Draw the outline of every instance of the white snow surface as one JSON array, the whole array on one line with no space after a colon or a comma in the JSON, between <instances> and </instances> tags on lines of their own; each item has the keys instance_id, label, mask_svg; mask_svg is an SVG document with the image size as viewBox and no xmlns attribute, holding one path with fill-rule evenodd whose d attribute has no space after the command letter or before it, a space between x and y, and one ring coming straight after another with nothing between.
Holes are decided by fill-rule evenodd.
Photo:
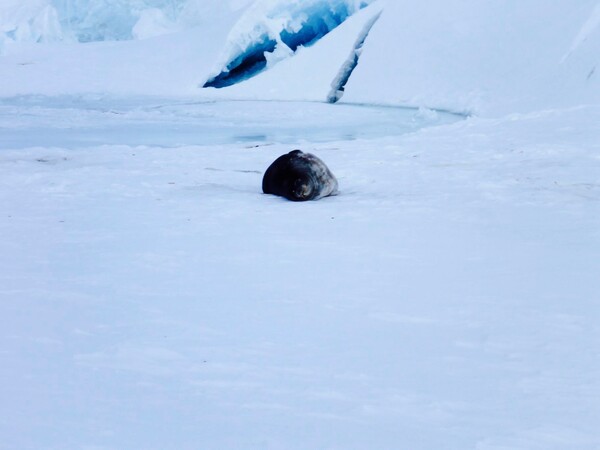
<instances>
[{"instance_id":1,"label":"white snow surface","mask_svg":"<svg viewBox=\"0 0 600 450\"><path fill-rule=\"evenodd\" d=\"M79 44L70 39L34 44L9 36L0 65L0 450L30 449L415 450L597 450L600 446L600 109L597 88L597 1L562 2L527 2L391 2L375 2L317 42L250 81L221 90L197 88L227 46L227 36L249 2L196 3L221 11L211 20L151 38L167 11L151 4L135 32L141 40ZM260 193L262 174L275 158L295 148L315 154L327 164L339 181L339 196L297 204ZM384 12L370 33L341 103L329 105L323 99L370 18L384 5ZM42 7L49 2L6 2L2 6ZM448 114L434 108L477 111L470 117Z\"/></svg>"},{"instance_id":2,"label":"white snow surface","mask_svg":"<svg viewBox=\"0 0 600 450\"><path fill-rule=\"evenodd\" d=\"M598 104L600 100L600 26L600 2L596 0L555 0L551 1L527 0L490 1L470 0L449 2L445 0L425 0L418 2L403 0L386 1L382 17L375 25L365 43L360 63L348 84L344 100L352 102L372 102L434 107L491 116L584 104Z\"/></svg>"},{"instance_id":3,"label":"white snow surface","mask_svg":"<svg viewBox=\"0 0 600 450\"><path fill-rule=\"evenodd\" d=\"M600 108L584 107L496 119L469 119L403 134L387 131L351 140L338 132L353 117L367 128L398 112L394 109L283 102L154 103L153 99L28 98L2 101L0 153L0 316L2 320L0 347L0 448L7 449L215 449L523 449L596 449L600 444L599 282L600 262ZM260 193L261 174L277 156L298 147L322 157L340 181L340 196L299 204ZM436 114L406 113L403 121L435 124ZM236 126L215 139L201 129L228 126L227 116ZM314 123L334 134L323 136ZM296 132L276 132L286 125Z\"/></svg>"},{"instance_id":4,"label":"white snow surface","mask_svg":"<svg viewBox=\"0 0 600 450\"><path fill-rule=\"evenodd\" d=\"M52 95L94 94L98 96L109 95L159 95L188 96L197 95L199 74L208 73L226 40L227 30L224 24L232 25L236 19L219 21L202 27L145 40L116 42L99 42L83 44L59 43L40 45L21 44L18 51L0 58L0 67L3 71L3 82L0 86L0 96L7 97L18 95ZM213 37L209 40L204 38L207 32Z\"/></svg>"}]
</instances>

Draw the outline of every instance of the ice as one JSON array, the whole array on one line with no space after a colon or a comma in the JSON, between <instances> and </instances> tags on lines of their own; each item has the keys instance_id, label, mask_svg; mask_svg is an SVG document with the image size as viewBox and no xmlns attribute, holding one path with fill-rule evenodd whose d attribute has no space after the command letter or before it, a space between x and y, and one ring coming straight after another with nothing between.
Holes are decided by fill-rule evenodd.
<instances>
[{"instance_id":1,"label":"ice","mask_svg":"<svg viewBox=\"0 0 600 450\"><path fill-rule=\"evenodd\" d=\"M148 145L212 145L220 143L240 143L265 144L277 142L299 145L304 141L323 142L334 140L373 138L384 132L398 136L428 126L454 122L465 117L446 113L426 116L413 109L350 105L333 106L325 103L250 101L177 101L167 98L85 98L62 96L40 102L35 96L14 97L0 103L0 148L22 148L26 146L59 146L67 144L79 148L105 144ZM95 129L101 126L106 136L100 137ZM34 117L36 125L33 135L29 125ZM261 111L260 118L253 117L253 111ZM327 116L331 117L325 124L322 118ZM147 126L152 123L161 125L158 127Z\"/></svg>"},{"instance_id":2,"label":"ice","mask_svg":"<svg viewBox=\"0 0 600 450\"><path fill-rule=\"evenodd\" d=\"M0 6L0 55L2 54L4 46L16 41L37 42L49 42L62 39L63 36L57 12L50 3L49 0L4 0Z\"/></svg>"},{"instance_id":3,"label":"ice","mask_svg":"<svg viewBox=\"0 0 600 450\"><path fill-rule=\"evenodd\" d=\"M142 12L138 20L132 29L132 36L136 39L144 39L169 33L175 31L173 22L166 16L163 10L156 8L151 8Z\"/></svg>"},{"instance_id":4,"label":"ice","mask_svg":"<svg viewBox=\"0 0 600 450\"><path fill-rule=\"evenodd\" d=\"M600 27L600 3L598 3L588 19L583 25L577 35L574 39L569 50L563 57L560 62L564 63L570 55L577 51L577 50L588 38L592 38L593 33L599 33L597 31Z\"/></svg>"},{"instance_id":5,"label":"ice","mask_svg":"<svg viewBox=\"0 0 600 450\"><path fill-rule=\"evenodd\" d=\"M355 13L334 30L310 47L298 49L292 57L281 60L276 65L241 83L223 89L203 89L200 95L216 99L243 99L254 100L267 99L291 101L327 101L333 89L337 89L344 79L349 62L353 62L356 54L356 47L381 10L380 4L376 3Z\"/></svg>"},{"instance_id":6,"label":"ice","mask_svg":"<svg viewBox=\"0 0 600 450\"><path fill-rule=\"evenodd\" d=\"M223 16L245 8L251 0L108 0L4 0L0 6L0 43L8 44L16 42L46 42L66 40L81 42L139 39L151 37L200 25L212 20L220 20Z\"/></svg>"},{"instance_id":7,"label":"ice","mask_svg":"<svg viewBox=\"0 0 600 450\"><path fill-rule=\"evenodd\" d=\"M334 103L338 101L342 98L347 83L358 65L363 46L367 38L369 33L380 16L379 12L367 22L359 35L348 59L342 66L338 74L331 84L331 90L327 97L327 102Z\"/></svg>"},{"instance_id":8,"label":"ice","mask_svg":"<svg viewBox=\"0 0 600 450\"><path fill-rule=\"evenodd\" d=\"M271 68L274 62L284 59L292 54L300 47L309 46L337 27L357 11L367 6L372 1L338 0L309 0L299 1L261 0L249 9L232 30L215 74L211 75L203 86L220 88L233 85L252 77L266 68Z\"/></svg>"}]
</instances>

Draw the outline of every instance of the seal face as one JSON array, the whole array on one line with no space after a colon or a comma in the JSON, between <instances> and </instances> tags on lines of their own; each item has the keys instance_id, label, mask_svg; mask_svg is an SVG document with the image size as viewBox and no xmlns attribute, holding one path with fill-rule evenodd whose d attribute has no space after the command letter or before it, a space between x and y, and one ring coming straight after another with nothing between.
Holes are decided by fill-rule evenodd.
<instances>
[{"instance_id":1,"label":"seal face","mask_svg":"<svg viewBox=\"0 0 600 450\"><path fill-rule=\"evenodd\" d=\"M338 181L322 160L314 155L295 150L287 154L281 156L274 161L265 172L262 183L263 193L278 195L292 201L301 201L314 200L331 195L336 195L338 191Z\"/></svg>"}]
</instances>

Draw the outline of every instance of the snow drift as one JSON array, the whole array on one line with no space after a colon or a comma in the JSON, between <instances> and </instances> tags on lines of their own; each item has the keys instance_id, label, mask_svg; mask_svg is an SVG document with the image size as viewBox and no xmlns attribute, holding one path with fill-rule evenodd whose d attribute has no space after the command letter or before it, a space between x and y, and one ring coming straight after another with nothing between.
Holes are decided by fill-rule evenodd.
<instances>
[{"instance_id":1,"label":"snow drift","mask_svg":"<svg viewBox=\"0 0 600 450\"><path fill-rule=\"evenodd\" d=\"M483 2L476 0L449 2L442 0L425 0L421 2L394 0L386 3L381 19L375 25L365 43L361 61L346 88L345 100L352 102L371 102L443 108L486 115L560 107L600 102L600 3L596 0L558 0L550 2L539 0L523 2L519 0Z\"/></svg>"}]
</instances>

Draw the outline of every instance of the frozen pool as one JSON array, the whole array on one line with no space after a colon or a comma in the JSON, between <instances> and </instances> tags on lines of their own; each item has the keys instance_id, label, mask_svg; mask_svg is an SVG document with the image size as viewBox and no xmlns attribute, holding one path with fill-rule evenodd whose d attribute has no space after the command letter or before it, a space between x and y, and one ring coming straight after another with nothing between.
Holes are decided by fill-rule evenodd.
<instances>
[{"instance_id":1,"label":"frozen pool","mask_svg":"<svg viewBox=\"0 0 600 450\"><path fill-rule=\"evenodd\" d=\"M401 135L428 126L450 123L460 120L461 116L444 112L379 106L309 102L239 101L191 101L153 98L121 99L98 97L20 97L0 100L0 147L15 149L36 146L86 147L107 144L162 146L205 145L240 143L255 144L273 142L286 143L319 142Z\"/></svg>"}]
</instances>

